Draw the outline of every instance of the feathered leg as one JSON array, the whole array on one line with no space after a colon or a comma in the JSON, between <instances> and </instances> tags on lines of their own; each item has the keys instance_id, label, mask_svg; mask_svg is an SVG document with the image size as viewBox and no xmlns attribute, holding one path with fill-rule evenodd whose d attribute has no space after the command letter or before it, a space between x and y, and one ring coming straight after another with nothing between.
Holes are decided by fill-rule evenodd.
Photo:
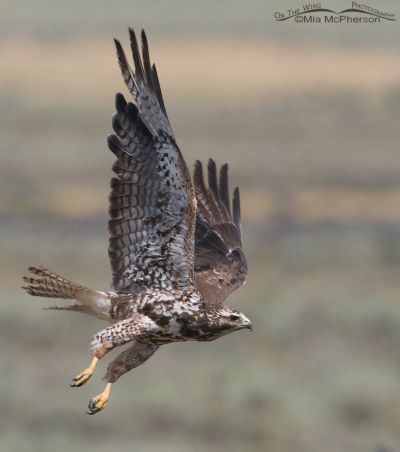
<instances>
[{"instance_id":1,"label":"feathered leg","mask_svg":"<svg viewBox=\"0 0 400 452\"><path fill-rule=\"evenodd\" d=\"M92 359L90 366L73 379L72 387L77 387L81 386L89 380L93 373L97 363L106 353L114 348L125 344L139 338L145 332L152 327L152 322L148 319L142 316L136 316L138 317L123 320L112 325L100 331L92 338L89 349Z\"/></svg>"},{"instance_id":2,"label":"feathered leg","mask_svg":"<svg viewBox=\"0 0 400 452\"><path fill-rule=\"evenodd\" d=\"M160 346L152 343L136 342L126 350L119 354L109 365L104 379L108 382L113 383L119 379L123 375L134 368L139 366L152 356L159 347Z\"/></svg>"},{"instance_id":3,"label":"feathered leg","mask_svg":"<svg viewBox=\"0 0 400 452\"><path fill-rule=\"evenodd\" d=\"M111 387L114 382L124 374L136 367L142 364L153 355L159 346L151 343L135 342L133 345L123 352L118 355L109 365L105 379L107 382L106 386L103 392L91 399L88 406L89 410L88 414L92 415L104 409L108 401Z\"/></svg>"}]
</instances>

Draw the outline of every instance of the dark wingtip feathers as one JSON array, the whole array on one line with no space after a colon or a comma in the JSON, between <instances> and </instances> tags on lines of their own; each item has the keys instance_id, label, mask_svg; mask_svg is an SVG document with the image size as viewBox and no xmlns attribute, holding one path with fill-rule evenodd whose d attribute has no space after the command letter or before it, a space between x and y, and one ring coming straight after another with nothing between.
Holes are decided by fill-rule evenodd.
<instances>
[{"instance_id":1,"label":"dark wingtip feathers","mask_svg":"<svg viewBox=\"0 0 400 452\"><path fill-rule=\"evenodd\" d=\"M203 170L202 162L198 160L195 162L194 175L194 180L195 188L203 192L205 192L206 189L204 181Z\"/></svg>"},{"instance_id":2,"label":"dark wingtip feathers","mask_svg":"<svg viewBox=\"0 0 400 452\"><path fill-rule=\"evenodd\" d=\"M213 159L209 159L208 164L208 181L209 187L211 191L217 200L219 197L218 188L217 175L216 164L214 160Z\"/></svg>"},{"instance_id":3,"label":"dark wingtip feathers","mask_svg":"<svg viewBox=\"0 0 400 452\"><path fill-rule=\"evenodd\" d=\"M237 186L234 190L233 195L233 220L236 226L240 229L241 229L241 221L240 200L240 194L239 189Z\"/></svg>"},{"instance_id":4,"label":"dark wingtip feathers","mask_svg":"<svg viewBox=\"0 0 400 452\"><path fill-rule=\"evenodd\" d=\"M114 44L116 48L117 54L121 49L123 52L122 46L119 40L115 38L113 38Z\"/></svg>"},{"instance_id":5,"label":"dark wingtip feathers","mask_svg":"<svg viewBox=\"0 0 400 452\"><path fill-rule=\"evenodd\" d=\"M121 93L117 93L115 99L115 105L117 112L119 115L123 115L127 114L132 120L136 119L138 115L138 107L134 104L131 102L126 102L125 98Z\"/></svg>"},{"instance_id":6,"label":"dark wingtip feathers","mask_svg":"<svg viewBox=\"0 0 400 452\"><path fill-rule=\"evenodd\" d=\"M119 93L117 93L115 97L115 106L117 111L119 112L123 112L127 109L126 108L127 103L123 94Z\"/></svg>"},{"instance_id":7,"label":"dark wingtip feathers","mask_svg":"<svg viewBox=\"0 0 400 452\"><path fill-rule=\"evenodd\" d=\"M147 38L145 33L143 29L141 34L142 44L142 55L143 65L147 83L154 93L156 92L153 82L152 70L151 67L149 50Z\"/></svg>"},{"instance_id":8,"label":"dark wingtip feathers","mask_svg":"<svg viewBox=\"0 0 400 452\"><path fill-rule=\"evenodd\" d=\"M172 137L173 136L162 95L160 84L157 73L156 66L150 62L149 46L146 34L143 29L141 33L142 51L140 51L138 41L135 32L133 28L129 28L130 45L133 61L133 69L129 64L121 43L118 39L114 39L118 61L124 81L129 91L133 96L136 102L142 95L147 96L146 87L150 92L150 94L154 94L165 117L165 122L164 126ZM150 127L157 136L156 129L150 126Z\"/></svg>"},{"instance_id":9,"label":"dark wingtip feathers","mask_svg":"<svg viewBox=\"0 0 400 452\"><path fill-rule=\"evenodd\" d=\"M220 167L220 185L219 189L220 197L222 201L227 209L227 210L230 216L231 214L230 203L229 194L228 173L228 164L226 163Z\"/></svg>"},{"instance_id":10,"label":"dark wingtip feathers","mask_svg":"<svg viewBox=\"0 0 400 452\"><path fill-rule=\"evenodd\" d=\"M153 84L158 100L163 111L167 118L168 119L164 102L161 90L161 88L159 80L157 71L156 66L154 63L152 66L152 78Z\"/></svg>"},{"instance_id":11,"label":"dark wingtip feathers","mask_svg":"<svg viewBox=\"0 0 400 452\"><path fill-rule=\"evenodd\" d=\"M120 152L121 144L119 138L114 134L109 134L107 137L107 143L109 148L114 154L118 156Z\"/></svg>"},{"instance_id":12,"label":"dark wingtip feathers","mask_svg":"<svg viewBox=\"0 0 400 452\"><path fill-rule=\"evenodd\" d=\"M145 52L149 57L149 49L147 37L145 32L143 28L141 32L142 49L143 57L144 57Z\"/></svg>"},{"instance_id":13,"label":"dark wingtip feathers","mask_svg":"<svg viewBox=\"0 0 400 452\"><path fill-rule=\"evenodd\" d=\"M122 46L119 40L115 38L114 39L114 44L115 44L118 61L119 64L122 70L126 69L128 65L124 51Z\"/></svg>"},{"instance_id":14,"label":"dark wingtip feathers","mask_svg":"<svg viewBox=\"0 0 400 452\"><path fill-rule=\"evenodd\" d=\"M134 62L135 68L135 76L142 80L144 80L144 72L142 63L140 55L139 48L135 32L134 32L133 28L129 28L129 32L131 47L132 54Z\"/></svg>"}]
</instances>

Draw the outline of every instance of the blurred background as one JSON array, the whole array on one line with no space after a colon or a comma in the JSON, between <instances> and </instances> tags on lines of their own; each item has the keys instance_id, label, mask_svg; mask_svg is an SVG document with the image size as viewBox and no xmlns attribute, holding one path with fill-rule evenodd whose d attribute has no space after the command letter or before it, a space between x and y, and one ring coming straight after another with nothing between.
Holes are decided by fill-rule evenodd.
<instances>
[{"instance_id":1,"label":"blurred background","mask_svg":"<svg viewBox=\"0 0 400 452\"><path fill-rule=\"evenodd\" d=\"M383 21L379 24L310 24L274 21L274 12L301 6L296 0L256 1L124 1L1 1L0 34L0 122L1 144L0 187L1 277L2 299L0 306L0 450L61 451L245 451L396 451L400 446L400 151L399 146L400 98L399 22ZM244 311L255 322L254 334L236 333L209 344L189 343L163 347L150 361L124 377L114 386L107 410L91 418L84 413L89 399L103 389L101 378L110 359L106 358L91 381L79 390L69 388L70 380L88 364L87 344L91 336L104 326L100 321L76 314L41 311L50 300L29 297L20 289L21 277L28 265L44 265L77 282L107 291L111 277L107 255L107 195L113 157L106 147L116 91L127 92L119 74L112 39L116 36L128 45L127 26L147 29L152 59L156 61L169 117L188 164L214 157L219 164L230 162L231 187L241 185L245 248L250 268L248 284L230 298L229 304ZM381 0L378 8L400 14L397 2ZM347 0L322 5L339 10L352 6Z\"/></svg>"}]
</instances>

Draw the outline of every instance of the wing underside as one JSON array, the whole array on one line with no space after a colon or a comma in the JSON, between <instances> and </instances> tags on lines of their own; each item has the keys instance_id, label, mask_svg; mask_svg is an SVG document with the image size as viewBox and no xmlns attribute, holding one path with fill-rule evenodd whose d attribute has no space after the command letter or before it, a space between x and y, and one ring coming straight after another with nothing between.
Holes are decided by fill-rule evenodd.
<instances>
[{"instance_id":1,"label":"wing underside","mask_svg":"<svg viewBox=\"0 0 400 452\"><path fill-rule=\"evenodd\" d=\"M112 285L117 292L124 293L134 292L144 287L157 286L167 287L171 285L182 288L193 283L193 258L195 215L195 198L187 167L175 142L166 112L155 66L151 66L146 36L142 32L142 57L140 54L135 34L130 30L131 47L135 70L130 68L121 44L115 40L119 64L124 80L133 98L133 102L127 103L122 93L116 95L116 111L112 122L114 133L108 137L109 149L118 157L112 169L118 177L111 179L109 235L109 255L113 276Z\"/></svg>"}]
</instances>

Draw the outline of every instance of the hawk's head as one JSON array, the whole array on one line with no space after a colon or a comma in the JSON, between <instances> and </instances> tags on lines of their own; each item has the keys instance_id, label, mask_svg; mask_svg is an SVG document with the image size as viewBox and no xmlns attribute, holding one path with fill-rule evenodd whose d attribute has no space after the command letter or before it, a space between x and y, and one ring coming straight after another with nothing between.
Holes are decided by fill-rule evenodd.
<instances>
[{"instance_id":1,"label":"hawk's head","mask_svg":"<svg viewBox=\"0 0 400 452\"><path fill-rule=\"evenodd\" d=\"M247 318L244 314L236 310L232 309L227 306L223 305L217 308L216 308L209 313L208 318L211 324L211 329L217 329L225 334L238 330L244 329L248 329L253 330L253 324L251 320Z\"/></svg>"}]
</instances>

